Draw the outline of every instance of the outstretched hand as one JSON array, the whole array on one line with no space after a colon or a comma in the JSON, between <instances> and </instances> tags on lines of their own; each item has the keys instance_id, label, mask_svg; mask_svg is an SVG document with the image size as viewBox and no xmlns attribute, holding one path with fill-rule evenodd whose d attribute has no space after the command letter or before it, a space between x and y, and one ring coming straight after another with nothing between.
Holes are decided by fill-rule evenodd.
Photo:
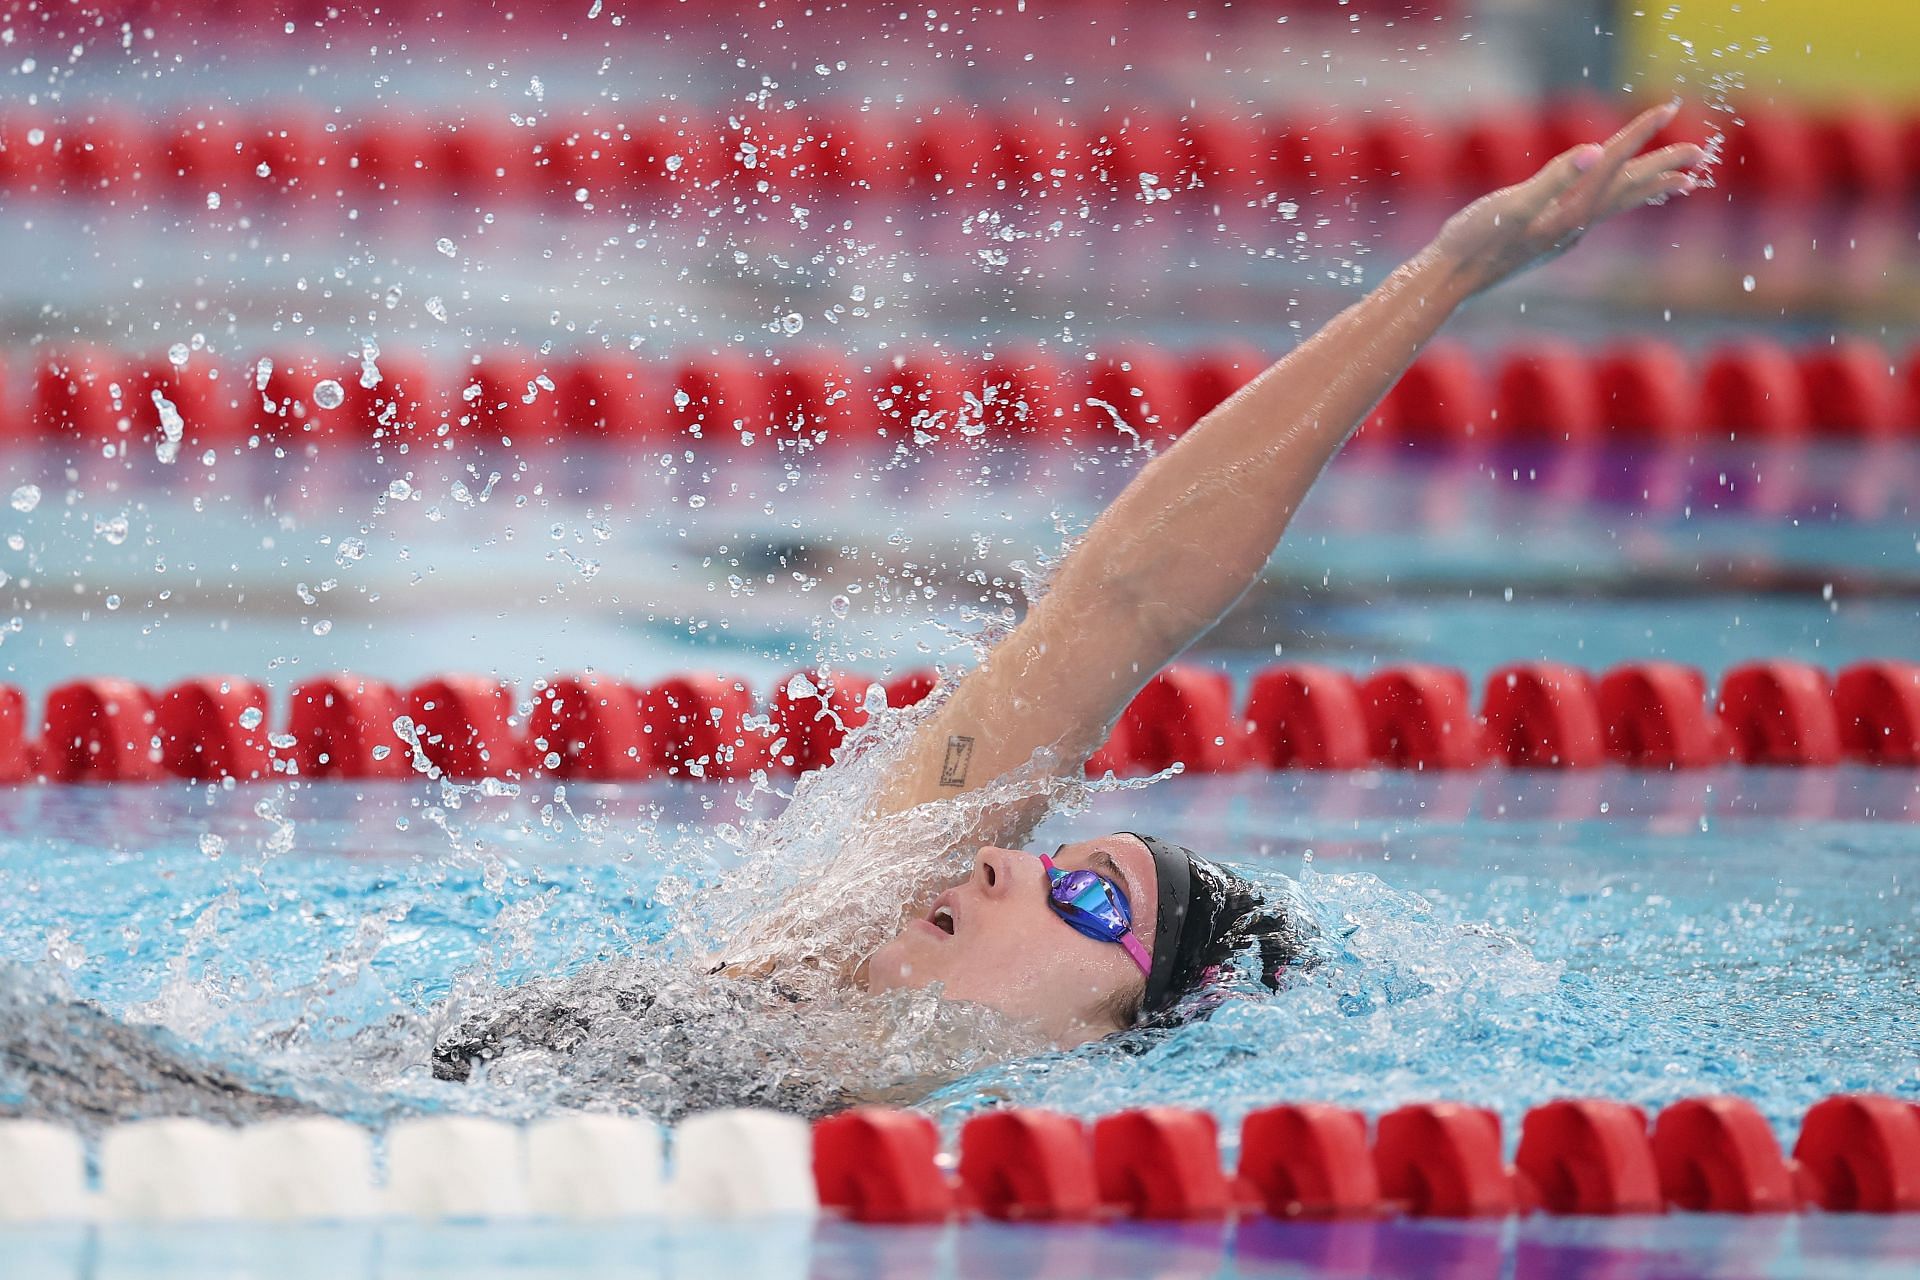
<instances>
[{"instance_id":1,"label":"outstretched hand","mask_svg":"<svg viewBox=\"0 0 1920 1280\"><path fill-rule=\"evenodd\" d=\"M1677 114L1679 103L1675 100L1644 111L1604 144L1586 143L1562 153L1525 182L1487 194L1449 219L1431 246L1464 281L1470 294L1479 292L1569 249L1587 230L1617 213L1694 190L1699 181L1686 170L1704 161L1705 148L1693 143L1676 143L1642 155L1641 150Z\"/></svg>"}]
</instances>

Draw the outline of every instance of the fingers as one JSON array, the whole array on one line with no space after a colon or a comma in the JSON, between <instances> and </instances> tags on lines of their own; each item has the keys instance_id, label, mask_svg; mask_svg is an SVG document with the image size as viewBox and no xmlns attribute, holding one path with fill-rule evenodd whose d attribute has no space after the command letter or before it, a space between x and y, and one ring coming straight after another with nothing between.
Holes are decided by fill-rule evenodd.
<instances>
[{"instance_id":1,"label":"fingers","mask_svg":"<svg viewBox=\"0 0 1920 1280\"><path fill-rule=\"evenodd\" d=\"M1529 216L1543 210L1557 198L1576 185L1598 164L1604 153L1598 144L1586 143L1572 148L1553 159L1522 187L1525 194L1523 208Z\"/></svg>"},{"instance_id":2,"label":"fingers","mask_svg":"<svg viewBox=\"0 0 1920 1280\"><path fill-rule=\"evenodd\" d=\"M1700 165L1706 158L1706 149L1695 143L1676 143L1636 157L1623 170L1623 177L1629 182L1638 182L1650 176L1673 170L1685 170Z\"/></svg>"},{"instance_id":3,"label":"fingers","mask_svg":"<svg viewBox=\"0 0 1920 1280\"><path fill-rule=\"evenodd\" d=\"M1644 110L1603 144L1607 161L1617 166L1636 156L1658 132L1676 117L1680 105L1678 98Z\"/></svg>"},{"instance_id":4,"label":"fingers","mask_svg":"<svg viewBox=\"0 0 1920 1280\"><path fill-rule=\"evenodd\" d=\"M1696 175L1680 170L1664 170L1645 175L1634 181L1620 183L1615 190L1610 191L1600 216L1604 218L1645 204L1662 204L1675 195L1686 195L1701 185Z\"/></svg>"}]
</instances>

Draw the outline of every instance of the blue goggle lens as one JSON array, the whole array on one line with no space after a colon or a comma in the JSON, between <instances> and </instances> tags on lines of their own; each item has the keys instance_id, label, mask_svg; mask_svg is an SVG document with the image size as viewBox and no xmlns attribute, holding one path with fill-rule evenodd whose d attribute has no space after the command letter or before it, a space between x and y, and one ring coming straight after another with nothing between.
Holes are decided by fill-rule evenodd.
<instances>
[{"instance_id":1,"label":"blue goggle lens","mask_svg":"<svg viewBox=\"0 0 1920 1280\"><path fill-rule=\"evenodd\" d=\"M1131 909L1124 891L1102 876L1087 870L1065 871L1049 867L1049 902L1065 921L1084 935L1103 941L1117 941L1131 929Z\"/></svg>"}]
</instances>

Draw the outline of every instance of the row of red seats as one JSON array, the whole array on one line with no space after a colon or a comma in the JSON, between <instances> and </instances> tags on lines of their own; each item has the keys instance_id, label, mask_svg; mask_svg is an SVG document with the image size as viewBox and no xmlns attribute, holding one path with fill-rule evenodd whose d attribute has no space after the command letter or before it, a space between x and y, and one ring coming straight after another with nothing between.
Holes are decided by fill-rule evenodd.
<instances>
[{"instance_id":1,"label":"row of red seats","mask_svg":"<svg viewBox=\"0 0 1920 1280\"><path fill-rule=\"evenodd\" d=\"M643 687L608 676L563 677L538 684L528 711L519 709L509 685L486 676L440 676L404 691L378 680L340 674L295 686L282 728L268 726L265 686L240 678L188 680L155 694L126 679L79 680L51 690L35 735L20 691L0 686L0 781L98 782L271 777L405 778L421 766L461 779L537 775L607 781L659 777L739 779L761 769L796 772L827 765L848 729L864 723L872 706L908 706L934 689L934 673L918 670L877 687L858 675L816 683L805 672L786 682L763 704L743 679L708 673L681 675ZM1754 765L1920 764L1920 662L1859 663L1833 679L1809 664L1775 660L1728 671L1711 706L1700 671L1664 661L1628 664L1599 677L1560 663L1519 663L1491 675L1476 715L1462 673L1433 665L1390 668L1365 678L1317 666L1278 666L1257 674L1242 709L1224 672L1172 666L1147 683L1086 767L1091 774L1154 772L1177 764L1197 774L1296 767L1462 769L1493 762L1524 768L1582 769L1614 763L1645 769L1699 768L1734 761Z\"/></svg>"},{"instance_id":2,"label":"row of red seats","mask_svg":"<svg viewBox=\"0 0 1920 1280\"><path fill-rule=\"evenodd\" d=\"M932 1224L973 1211L1003 1220L1074 1222L1108 1218L1203 1221L1258 1213L1284 1220L1408 1216L1450 1218L1503 1217L1539 1211L1559 1215L1627 1215L1682 1211L1753 1214L1803 1211L1902 1213L1920 1211L1920 1106L1884 1095L1835 1095L1808 1109L1790 1159L1759 1112L1745 1100L1722 1096L1688 1098L1662 1108L1651 1127L1641 1108L1609 1100L1557 1100L1527 1112L1513 1165L1505 1163L1499 1117L1489 1109L1450 1103L1410 1104L1379 1117L1371 1135L1362 1113L1321 1104L1282 1105L1250 1113L1241 1126L1238 1168L1223 1170L1216 1120L1206 1112L1154 1107L1100 1118L1089 1133L1078 1119L1052 1112L1012 1109L978 1115L962 1127L955 1177L938 1166L940 1136L931 1119L909 1111L861 1107L816 1122L813 1159L820 1201L854 1222Z\"/></svg>"},{"instance_id":3,"label":"row of red seats","mask_svg":"<svg viewBox=\"0 0 1920 1280\"><path fill-rule=\"evenodd\" d=\"M731 351L668 362L621 356L550 358L523 351L495 351L453 368L401 353L380 356L376 385L367 388L361 362L297 354L226 368L202 355L179 368L164 357L137 359L98 349L38 355L20 395L8 395L0 368L0 440L154 438L159 420L155 392L175 406L185 423L187 448L229 447L256 436L481 440L653 442L698 439L709 446L739 444L743 430L759 441L873 444L913 443L927 433L1009 440L1121 437L1116 418L1142 437L1174 437L1264 369L1279 354L1236 343L1177 353L1139 343L1108 349L1098 360L1066 359L1032 345L1001 349L992 359L955 361L927 354L862 363L820 349L785 352L776 364ZM1920 354L1900 361L1874 343L1854 339L1795 351L1758 339L1723 347L1696 359L1665 342L1633 341L1591 354L1552 340L1517 345L1486 359L1450 342L1431 345L1383 401L1356 439L1361 446L1628 441L1882 439L1920 435ZM328 379L340 388L330 408L314 388Z\"/></svg>"},{"instance_id":4,"label":"row of red seats","mask_svg":"<svg viewBox=\"0 0 1920 1280\"><path fill-rule=\"evenodd\" d=\"M1084 120L1062 120L1058 103L983 110L962 102L891 113L843 107L755 115L732 108L688 115L679 105L521 126L481 119L421 120L403 111L346 125L299 109L215 109L163 121L105 112L63 118L15 111L0 121L0 191L201 200L208 191L331 199L348 192L558 201L568 205L771 188L816 200L866 193L919 196L952 190L1137 195L1143 181L1178 192L1197 182L1224 198L1279 192L1292 198L1363 185L1388 196L1457 196L1519 181L1565 148L1606 137L1641 103L1575 97L1554 103L1510 105L1458 119L1329 109L1271 117L1243 110L1137 107ZM1660 140L1702 139L1728 129L1716 180L1743 194L1789 201L1899 197L1920 190L1920 114L1899 115L1872 104L1821 114L1752 103L1733 124L1723 116L1683 115Z\"/></svg>"}]
</instances>

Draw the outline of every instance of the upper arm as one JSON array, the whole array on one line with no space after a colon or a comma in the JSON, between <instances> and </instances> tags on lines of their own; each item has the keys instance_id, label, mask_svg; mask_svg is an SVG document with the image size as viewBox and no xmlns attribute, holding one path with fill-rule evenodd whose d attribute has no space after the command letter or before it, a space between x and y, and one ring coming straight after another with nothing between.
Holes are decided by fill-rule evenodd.
<instances>
[{"instance_id":1,"label":"upper arm","mask_svg":"<svg viewBox=\"0 0 1920 1280\"><path fill-rule=\"evenodd\" d=\"M983 786L1028 763L1041 748L1052 750L1051 773L1060 777L1079 771L1134 695L1170 656L1185 628L1159 616L1152 605L1131 600L1123 584L1109 583L1099 587L1062 583L1032 606L1026 618L987 655L908 743L899 771L877 802L877 814L897 813L927 801L952 798ZM976 834L984 842L1017 843L1044 813L1045 796L1029 794L982 814Z\"/></svg>"}]
</instances>

